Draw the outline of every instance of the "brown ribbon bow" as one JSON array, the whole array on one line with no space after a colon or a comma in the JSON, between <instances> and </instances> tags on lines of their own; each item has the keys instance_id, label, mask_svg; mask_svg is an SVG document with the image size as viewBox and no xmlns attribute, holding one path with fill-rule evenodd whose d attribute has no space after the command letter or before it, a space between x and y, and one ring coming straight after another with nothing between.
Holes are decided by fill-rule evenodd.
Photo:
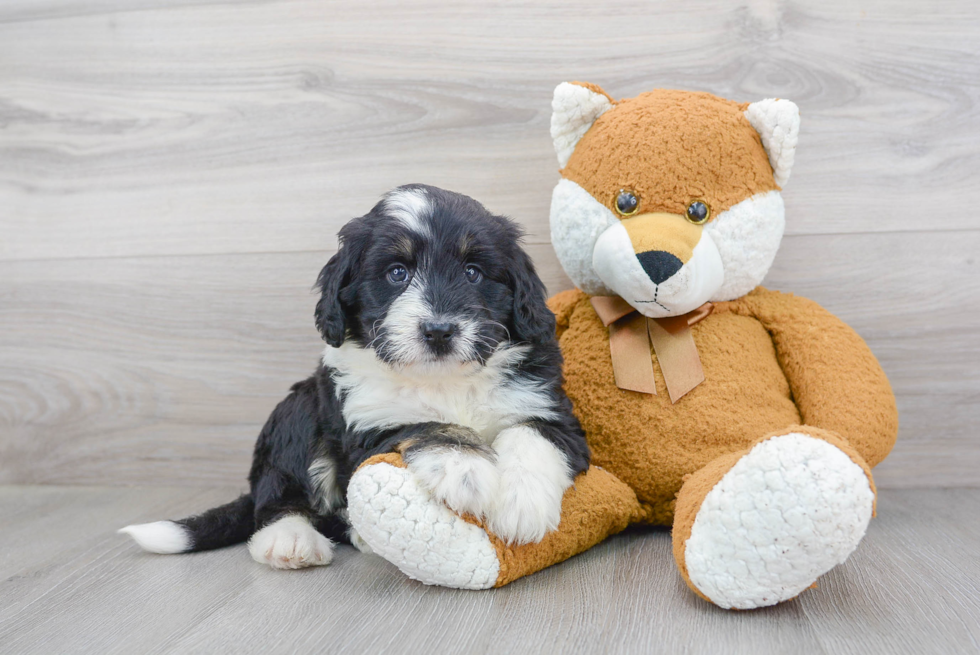
<instances>
[{"instance_id":1,"label":"brown ribbon bow","mask_svg":"<svg viewBox=\"0 0 980 655\"><path fill-rule=\"evenodd\" d=\"M611 354L616 385L622 389L657 395L651 353L651 345L659 363L671 401L674 403L705 380L702 366L690 328L711 314L714 306L709 302L686 314L674 317L651 319L642 315L619 296L592 296L591 303L604 325L609 328Z\"/></svg>"}]
</instances>

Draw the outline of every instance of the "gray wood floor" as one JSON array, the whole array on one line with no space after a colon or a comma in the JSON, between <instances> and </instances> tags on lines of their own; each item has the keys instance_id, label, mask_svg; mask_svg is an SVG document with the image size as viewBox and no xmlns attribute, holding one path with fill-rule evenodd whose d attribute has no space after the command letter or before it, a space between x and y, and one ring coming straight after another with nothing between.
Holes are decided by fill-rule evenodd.
<instances>
[{"instance_id":1,"label":"gray wood floor","mask_svg":"<svg viewBox=\"0 0 980 655\"><path fill-rule=\"evenodd\" d=\"M742 653L915 654L980 652L980 490L889 490L881 494L877 516L856 553L796 600L756 612L726 612L697 599L680 580L671 557L669 532L638 531L618 536L574 559L499 590L473 592L427 587L406 579L389 563L343 546L330 567L281 573L252 562L243 546L184 556L148 555L113 530L123 524L195 512L232 497L235 489L61 487L0 486L0 653L268 653L291 652L356 653Z\"/></svg>"}]
</instances>

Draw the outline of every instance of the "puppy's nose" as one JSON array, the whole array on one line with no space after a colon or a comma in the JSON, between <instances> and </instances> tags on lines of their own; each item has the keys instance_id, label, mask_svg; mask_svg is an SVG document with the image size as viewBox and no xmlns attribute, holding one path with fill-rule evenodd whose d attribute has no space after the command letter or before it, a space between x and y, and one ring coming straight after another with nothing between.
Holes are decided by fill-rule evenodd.
<instances>
[{"instance_id":1,"label":"puppy's nose","mask_svg":"<svg viewBox=\"0 0 980 655\"><path fill-rule=\"evenodd\" d=\"M647 251L636 255L643 269L655 284L660 284L668 279L683 267L683 263L679 258L668 252L662 251Z\"/></svg>"},{"instance_id":2,"label":"puppy's nose","mask_svg":"<svg viewBox=\"0 0 980 655\"><path fill-rule=\"evenodd\" d=\"M454 335L456 327L452 323L437 322L426 322L422 324L422 329L425 341L435 345L446 344Z\"/></svg>"}]
</instances>

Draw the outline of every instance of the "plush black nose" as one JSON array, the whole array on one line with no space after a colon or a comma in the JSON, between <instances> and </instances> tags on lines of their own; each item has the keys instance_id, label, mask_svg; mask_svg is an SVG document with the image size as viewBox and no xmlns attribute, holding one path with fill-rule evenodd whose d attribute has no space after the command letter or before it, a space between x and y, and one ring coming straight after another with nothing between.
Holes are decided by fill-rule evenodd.
<instances>
[{"instance_id":1,"label":"plush black nose","mask_svg":"<svg viewBox=\"0 0 980 655\"><path fill-rule=\"evenodd\" d=\"M448 343L455 333L456 328L453 324L448 323L424 322L422 326L423 335L426 342L435 345L439 345Z\"/></svg>"},{"instance_id":2,"label":"plush black nose","mask_svg":"<svg viewBox=\"0 0 980 655\"><path fill-rule=\"evenodd\" d=\"M681 269L683 264L679 258L665 251L648 251L636 255L643 269L655 284L660 284L668 279Z\"/></svg>"}]
</instances>

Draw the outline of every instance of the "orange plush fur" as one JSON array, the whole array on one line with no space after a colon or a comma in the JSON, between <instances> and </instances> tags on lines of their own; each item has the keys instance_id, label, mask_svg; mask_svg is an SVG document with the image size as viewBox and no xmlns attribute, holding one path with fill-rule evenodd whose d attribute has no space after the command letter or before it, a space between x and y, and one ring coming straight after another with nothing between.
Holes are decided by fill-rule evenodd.
<instances>
[{"instance_id":1,"label":"orange plush fur","mask_svg":"<svg viewBox=\"0 0 980 655\"><path fill-rule=\"evenodd\" d=\"M587 294L573 289L550 299L565 360L566 390L587 433L595 464L614 474L633 490L639 505L634 520L657 525L674 525L674 552L683 577L700 596L708 598L689 578L683 553L699 508L708 493L754 445L771 436L795 432L826 441L844 451L870 477L870 470L892 449L897 433L897 413L890 385L867 345L853 330L812 301L759 287L743 296L715 303L713 314L691 328L706 380L676 403L671 402L655 355L653 359L657 396L616 388L608 343L609 332L594 311ZM617 194L624 188L636 193L639 215L683 215L692 198L706 201L714 217L754 195L779 189L762 138L745 115L748 106L703 93L658 90L616 103L595 119L577 143L561 173L615 214ZM581 85L593 92L609 96L593 85Z\"/></svg>"}]
</instances>

